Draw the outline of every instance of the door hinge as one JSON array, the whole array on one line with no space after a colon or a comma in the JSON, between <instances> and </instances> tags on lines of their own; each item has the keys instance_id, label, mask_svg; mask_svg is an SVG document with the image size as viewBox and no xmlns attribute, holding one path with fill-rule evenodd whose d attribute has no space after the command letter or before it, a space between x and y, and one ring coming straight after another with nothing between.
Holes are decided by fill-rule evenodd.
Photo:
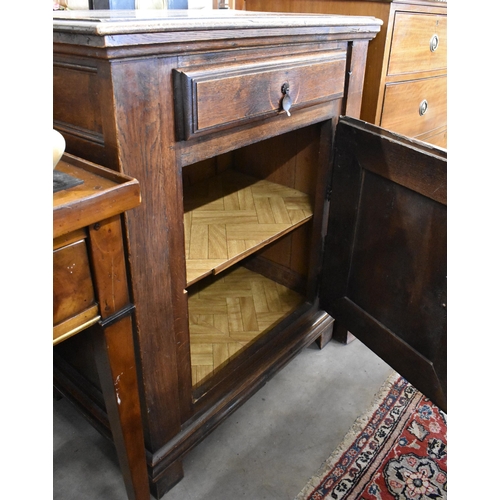
<instances>
[{"instance_id":1,"label":"door hinge","mask_svg":"<svg viewBox=\"0 0 500 500\"><path fill-rule=\"evenodd\" d=\"M331 201L332 189L332 185L331 182L327 188L326 195L326 201L330 202Z\"/></svg>"}]
</instances>

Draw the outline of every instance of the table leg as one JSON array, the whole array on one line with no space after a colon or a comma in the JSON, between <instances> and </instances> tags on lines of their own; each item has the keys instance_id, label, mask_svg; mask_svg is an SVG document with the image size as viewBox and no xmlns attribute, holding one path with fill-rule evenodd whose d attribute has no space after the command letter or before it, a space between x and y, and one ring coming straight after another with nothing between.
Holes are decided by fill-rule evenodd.
<instances>
[{"instance_id":1,"label":"table leg","mask_svg":"<svg viewBox=\"0 0 500 500\"><path fill-rule=\"evenodd\" d=\"M110 426L129 500L149 500L150 496L147 472L144 439L141 418L131 320L130 315L120 319L115 323L98 330L94 341L95 357Z\"/></svg>"},{"instance_id":2,"label":"table leg","mask_svg":"<svg viewBox=\"0 0 500 500\"><path fill-rule=\"evenodd\" d=\"M98 299L101 318L94 341L95 357L110 426L129 500L150 500L150 494L139 395L135 356L132 317L133 307L130 302L120 217L116 216L89 227L91 261Z\"/></svg>"}]
</instances>

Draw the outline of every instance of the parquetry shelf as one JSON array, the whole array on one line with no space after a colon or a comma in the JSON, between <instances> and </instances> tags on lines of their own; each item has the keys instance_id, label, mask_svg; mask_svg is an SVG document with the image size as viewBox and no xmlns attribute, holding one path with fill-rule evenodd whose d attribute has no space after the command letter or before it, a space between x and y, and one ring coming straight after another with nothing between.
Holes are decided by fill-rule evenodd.
<instances>
[{"instance_id":1,"label":"parquetry shelf","mask_svg":"<svg viewBox=\"0 0 500 500\"><path fill-rule=\"evenodd\" d=\"M264 180L260 180L234 171L227 171L222 174L194 185L186 191L184 198L184 221L187 279L187 287L212 272L216 274L281 237L312 218L312 208L308 195L291 188Z\"/></svg>"}]
</instances>

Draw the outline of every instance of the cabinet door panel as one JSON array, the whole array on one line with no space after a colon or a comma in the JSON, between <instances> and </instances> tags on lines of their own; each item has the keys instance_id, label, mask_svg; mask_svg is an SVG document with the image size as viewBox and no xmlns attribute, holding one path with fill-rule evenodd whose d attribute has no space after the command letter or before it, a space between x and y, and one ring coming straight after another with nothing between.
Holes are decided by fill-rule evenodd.
<instances>
[{"instance_id":1,"label":"cabinet door panel","mask_svg":"<svg viewBox=\"0 0 500 500\"><path fill-rule=\"evenodd\" d=\"M322 307L340 324L376 353L440 407L446 408L446 152L405 138L357 120L342 118L337 129L331 208L325 250L320 298Z\"/></svg>"}]
</instances>

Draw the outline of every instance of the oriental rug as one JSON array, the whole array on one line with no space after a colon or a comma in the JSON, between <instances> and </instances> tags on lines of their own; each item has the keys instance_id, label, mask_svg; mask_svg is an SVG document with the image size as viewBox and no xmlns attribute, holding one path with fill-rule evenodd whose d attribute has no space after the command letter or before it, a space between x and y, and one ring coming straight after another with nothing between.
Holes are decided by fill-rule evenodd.
<instances>
[{"instance_id":1,"label":"oriental rug","mask_svg":"<svg viewBox=\"0 0 500 500\"><path fill-rule=\"evenodd\" d=\"M447 498L447 415L397 373L387 380L367 412L358 419L339 446L294 500L338 500L342 499L357 500L441 500Z\"/></svg>"}]
</instances>

